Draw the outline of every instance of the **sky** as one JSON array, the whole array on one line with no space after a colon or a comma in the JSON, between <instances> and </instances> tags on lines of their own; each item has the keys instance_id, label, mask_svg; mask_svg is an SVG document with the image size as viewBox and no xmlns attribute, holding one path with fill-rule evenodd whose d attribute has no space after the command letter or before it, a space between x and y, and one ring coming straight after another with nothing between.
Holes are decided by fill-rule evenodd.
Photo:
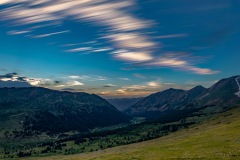
<instances>
[{"instance_id":1,"label":"sky","mask_svg":"<svg viewBox=\"0 0 240 160\"><path fill-rule=\"evenodd\" d=\"M11 86L22 87L36 86L65 91L94 93L106 98L119 97L141 97L170 88L189 89L197 85L208 87L221 79L240 74L240 44L240 0L204 0L198 1L186 0L66 0L0 0L0 87L7 87Z\"/></svg>"}]
</instances>

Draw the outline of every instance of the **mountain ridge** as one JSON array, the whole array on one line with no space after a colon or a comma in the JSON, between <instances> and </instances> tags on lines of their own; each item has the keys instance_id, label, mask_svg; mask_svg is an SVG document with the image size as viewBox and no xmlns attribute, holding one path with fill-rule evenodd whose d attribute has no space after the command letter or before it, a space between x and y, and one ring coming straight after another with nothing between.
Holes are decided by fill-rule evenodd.
<instances>
[{"instance_id":1,"label":"mountain ridge","mask_svg":"<svg viewBox=\"0 0 240 160\"><path fill-rule=\"evenodd\" d=\"M161 114L165 112L173 112L180 111L185 109L194 108L198 108L208 106L214 107L216 108L211 108L211 112L214 112L214 109L218 111L225 109L230 106L234 106L235 105L240 104L240 98L236 94L239 90L236 80L239 76L233 76L229 78L225 78L220 80L209 88L205 88L199 85L189 90L174 89L172 88L159 92L150 95L144 98L137 103L130 107L125 113L130 116L142 116L146 117L146 115L150 115L154 113L154 117Z\"/></svg>"},{"instance_id":2,"label":"mountain ridge","mask_svg":"<svg viewBox=\"0 0 240 160\"><path fill-rule=\"evenodd\" d=\"M101 127L123 123L128 122L128 118L119 111L112 105L110 104L104 99L94 94L90 94L82 92L73 93L73 92L62 91L58 91L45 88L37 87L31 87L29 88L0 88L0 104L1 116L8 120L9 120L11 116L18 114L23 114L20 121L23 121L23 125L24 129L30 130L58 132L63 132L73 130L78 130L85 131L97 127Z\"/></svg>"}]
</instances>

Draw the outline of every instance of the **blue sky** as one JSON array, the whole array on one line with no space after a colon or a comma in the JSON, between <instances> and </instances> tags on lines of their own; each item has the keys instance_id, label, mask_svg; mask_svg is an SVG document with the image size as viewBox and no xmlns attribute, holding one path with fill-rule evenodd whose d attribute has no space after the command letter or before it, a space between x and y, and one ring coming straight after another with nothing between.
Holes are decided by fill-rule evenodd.
<instances>
[{"instance_id":1,"label":"blue sky","mask_svg":"<svg viewBox=\"0 0 240 160\"><path fill-rule=\"evenodd\" d=\"M32 85L61 90L78 91L93 93L106 97L137 97L146 95L169 88L177 88L188 89L197 85L208 87L221 78L239 75L240 45L240 0L203 0L199 1L185 0L149 0L145 1L135 0L60 0L56 1L46 0L1 0L0 6L0 84L14 82L28 83Z\"/></svg>"}]
</instances>

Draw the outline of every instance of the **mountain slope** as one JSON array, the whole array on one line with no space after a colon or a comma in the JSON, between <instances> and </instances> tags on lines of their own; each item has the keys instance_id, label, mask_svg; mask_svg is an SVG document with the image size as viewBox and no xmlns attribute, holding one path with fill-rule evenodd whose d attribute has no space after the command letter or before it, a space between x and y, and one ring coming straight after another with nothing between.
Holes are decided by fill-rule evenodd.
<instances>
[{"instance_id":1,"label":"mountain slope","mask_svg":"<svg viewBox=\"0 0 240 160\"><path fill-rule=\"evenodd\" d=\"M206 90L202 96L195 100L197 105L200 106L213 105L217 107L219 108L217 109L226 108L229 106L233 106L239 104L240 104L240 97L239 97L235 94L238 92L239 88L238 83L237 85L238 77L240 76L234 76L229 78L223 79L219 81L215 84Z\"/></svg>"},{"instance_id":2,"label":"mountain slope","mask_svg":"<svg viewBox=\"0 0 240 160\"><path fill-rule=\"evenodd\" d=\"M181 90L177 89L171 89L173 88L164 91L153 94L143 99L128 109L126 112L129 115L147 116L149 118L154 117L155 114L156 118L160 113L162 113L178 109L180 109L180 107L184 106L190 103L204 93L206 90L203 86L198 86L188 91Z\"/></svg>"},{"instance_id":3,"label":"mountain slope","mask_svg":"<svg viewBox=\"0 0 240 160\"><path fill-rule=\"evenodd\" d=\"M128 122L128 118L119 111L105 100L96 95L93 95L85 93L81 93L61 92L43 88L38 88L33 87L29 88L0 88L0 118L2 122L10 121L12 118L17 116L19 121L21 122L25 130L31 130L57 132L64 132L72 130L86 131L89 129L97 127L101 127L118 124L124 122Z\"/></svg>"},{"instance_id":4,"label":"mountain slope","mask_svg":"<svg viewBox=\"0 0 240 160\"><path fill-rule=\"evenodd\" d=\"M160 138L144 142L128 145L113 148L95 152L74 155L64 156L58 156L39 158L27 158L25 159L50 160L58 159L61 160L73 160L78 159L91 160L95 159L102 160L123 160L127 159L150 160L175 159L240 159L240 142L239 144L240 137L240 107L229 110L229 111L222 113L207 121L201 124L189 129L185 129Z\"/></svg>"},{"instance_id":5,"label":"mountain slope","mask_svg":"<svg viewBox=\"0 0 240 160\"><path fill-rule=\"evenodd\" d=\"M143 116L149 119L159 119L163 114L166 117L173 117L178 114L187 114L198 111L198 109L205 108L204 113L207 114L211 114L229 109L229 106L235 106L240 104L240 97L238 96L239 88L239 76L234 76L229 78L223 79L218 82L211 87L207 89L201 86L198 86L190 90L186 91L174 89L170 89L160 92L151 95L143 99L131 107L125 113L132 116Z\"/></svg>"},{"instance_id":6,"label":"mountain slope","mask_svg":"<svg viewBox=\"0 0 240 160\"><path fill-rule=\"evenodd\" d=\"M116 98L112 99L106 99L109 103L116 107L118 110L123 111L127 110L127 109L142 99L143 98Z\"/></svg>"}]
</instances>

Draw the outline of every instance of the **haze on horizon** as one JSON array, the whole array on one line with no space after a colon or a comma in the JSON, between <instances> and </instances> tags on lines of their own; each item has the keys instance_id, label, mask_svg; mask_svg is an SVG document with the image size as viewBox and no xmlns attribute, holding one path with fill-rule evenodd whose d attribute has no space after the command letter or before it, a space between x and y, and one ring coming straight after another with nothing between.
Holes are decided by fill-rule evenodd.
<instances>
[{"instance_id":1,"label":"haze on horizon","mask_svg":"<svg viewBox=\"0 0 240 160\"><path fill-rule=\"evenodd\" d=\"M94 93L104 97L140 97L169 88L189 89L197 85L208 87L215 83L219 79L239 74L239 62L240 56L239 52L240 30L240 0L204 0L200 1L184 0L163 1L155 0L142 1L138 0L60 0L56 1L46 0L0 0L0 87L9 86L25 87L32 86L37 86L60 90Z\"/></svg>"}]
</instances>

